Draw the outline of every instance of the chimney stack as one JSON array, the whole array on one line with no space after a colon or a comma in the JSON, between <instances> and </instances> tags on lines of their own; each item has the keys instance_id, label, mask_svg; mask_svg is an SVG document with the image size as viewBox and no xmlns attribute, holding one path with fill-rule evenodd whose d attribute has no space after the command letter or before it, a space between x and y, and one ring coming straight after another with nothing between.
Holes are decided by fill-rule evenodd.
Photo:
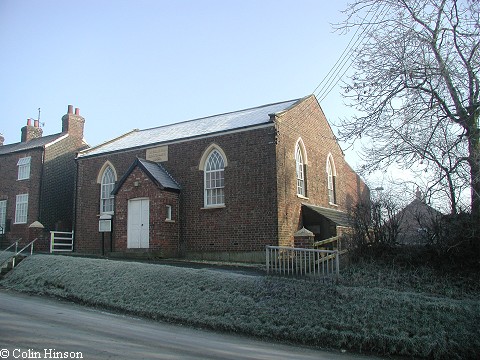
<instances>
[{"instance_id":1,"label":"chimney stack","mask_svg":"<svg viewBox=\"0 0 480 360\"><path fill-rule=\"evenodd\" d=\"M0 133L0 146L3 146L4 144L4 142L5 138L4 138L3 134Z\"/></svg>"},{"instance_id":2,"label":"chimney stack","mask_svg":"<svg viewBox=\"0 0 480 360\"><path fill-rule=\"evenodd\" d=\"M32 119L28 118L30 119L27 119L27 125L22 128L21 131L21 142L27 142L33 139L42 137L43 131L44 130L39 127L39 123L37 119L34 122L34 126L32 126Z\"/></svg>"},{"instance_id":3,"label":"chimney stack","mask_svg":"<svg viewBox=\"0 0 480 360\"><path fill-rule=\"evenodd\" d=\"M80 140L83 140L84 126L85 120L80 114L80 109L75 107L75 113L73 113L73 105L68 105L68 109L67 114L62 117L62 132L68 132L69 135L75 137Z\"/></svg>"}]
</instances>

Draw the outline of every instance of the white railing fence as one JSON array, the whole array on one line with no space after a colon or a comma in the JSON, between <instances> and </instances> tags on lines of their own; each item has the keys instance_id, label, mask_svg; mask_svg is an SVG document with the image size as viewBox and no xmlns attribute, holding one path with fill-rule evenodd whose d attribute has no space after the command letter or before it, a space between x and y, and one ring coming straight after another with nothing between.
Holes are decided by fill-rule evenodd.
<instances>
[{"instance_id":1,"label":"white railing fence","mask_svg":"<svg viewBox=\"0 0 480 360\"><path fill-rule=\"evenodd\" d=\"M12 260L12 264L11 268L13 269L16 266L17 262L17 256L22 255L22 253L30 247L30 255L33 255L34 249L34 243L39 239L37 238L32 241L26 245L20 250L19 251L17 250L18 246L18 241L10 246L16 245L15 246L15 253L7 258L0 264L0 268L2 267L11 260Z\"/></svg>"},{"instance_id":2,"label":"white railing fence","mask_svg":"<svg viewBox=\"0 0 480 360\"><path fill-rule=\"evenodd\" d=\"M69 232L51 231L50 244L50 253L59 252L73 252L73 231Z\"/></svg>"},{"instance_id":3,"label":"white railing fence","mask_svg":"<svg viewBox=\"0 0 480 360\"><path fill-rule=\"evenodd\" d=\"M279 246L266 246L266 266L267 274L276 274L290 276L296 276L317 279L337 279L339 275L339 254L338 250L323 250L300 248L285 247Z\"/></svg>"}]
</instances>

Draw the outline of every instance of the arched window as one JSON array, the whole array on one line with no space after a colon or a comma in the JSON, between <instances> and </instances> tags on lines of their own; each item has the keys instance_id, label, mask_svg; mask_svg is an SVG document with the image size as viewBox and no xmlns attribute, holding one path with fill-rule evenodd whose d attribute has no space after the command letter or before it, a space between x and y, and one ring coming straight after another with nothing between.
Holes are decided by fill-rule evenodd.
<instances>
[{"instance_id":1,"label":"arched window","mask_svg":"<svg viewBox=\"0 0 480 360\"><path fill-rule=\"evenodd\" d=\"M334 204L336 204L336 171L332 155L330 153L327 159L327 165L326 169L327 175L327 183L328 193L329 203Z\"/></svg>"},{"instance_id":2,"label":"arched window","mask_svg":"<svg viewBox=\"0 0 480 360\"><path fill-rule=\"evenodd\" d=\"M296 173L297 183L297 194L303 196L307 196L306 185L306 155L304 146L303 142L300 138L296 143L295 152Z\"/></svg>"},{"instance_id":3,"label":"arched window","mask_svg":"<svg viewBox=\"0 0 480 360\"><path fill-rule=\"evenodd\" d=\"M204 185L205 207L217 206L224 205L225 201L224 186L224 177L225 161L220 151L214 148L209 154L205 161L204 170Z\"/></svg>"},{"instance_id":4,"label":"arched window","mask_svg":"<svg viewBox=\"0 0 480 360\"><path fill-rule=\"evenodd\" d=\"M114 197L111 193L113 190L115 185L116 175L114 169L109 164L103 168L103 173L101 177L101 185L100 208L100 213L113 214L114 210Z\"/></svg>"}]
</instances>

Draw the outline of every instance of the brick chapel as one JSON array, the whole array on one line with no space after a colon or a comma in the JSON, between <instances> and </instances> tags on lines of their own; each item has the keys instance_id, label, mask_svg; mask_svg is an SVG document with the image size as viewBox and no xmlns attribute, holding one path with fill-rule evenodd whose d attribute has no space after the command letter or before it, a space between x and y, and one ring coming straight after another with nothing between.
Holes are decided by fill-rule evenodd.
<instances>
[{"instance_id":1,"label":"brick chapel","mask_svg":"<svg viewBox=\"0 0 480 360\"><path fill-rule=\"evenodd\" d=\"M347 163L315 95L303 98L142 130L137 129L97 146L81 151L76 158L77 165L74 224L75 236L75 251L83 253L98 253L109 251L120 253L146 253L153 256L198 258L234 261L263 261L266 245L292 246L295 233L304 227L314 233L316 241L338 235L348 223L346 212L350 206L369 196L369 189ZM105 233L101 224L105 219L110 222Z\"/></svg>"}]
</instances>

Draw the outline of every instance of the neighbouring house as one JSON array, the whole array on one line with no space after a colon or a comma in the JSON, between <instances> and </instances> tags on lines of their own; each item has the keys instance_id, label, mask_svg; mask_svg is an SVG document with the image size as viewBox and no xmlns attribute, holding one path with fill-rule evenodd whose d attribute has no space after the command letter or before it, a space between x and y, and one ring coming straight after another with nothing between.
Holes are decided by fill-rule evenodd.
<instances>
[{"instance_id":1,"label":"neighbouring house","mask_svg":"<svg viewBox=\"0 0 480 360\"><path fill-rule=\"evenodd\" d=\"M415 199L401 210L396 216L398 223L397 243L408 245L424 245L430 243L435 239L431 238L435 235L435 230L438 226L439 222L443 216L443 214L426 203L422 195L421 191L417 188Z\"/></svg>"},{"instance_id":2,"label":"neighbouring house","mask_svg":"<svg viewBox=\"0 0 480 360\"><path fill-rule=\"evenodd\" d=\"M83 137L84 124L85 120L79 113L78 107L73 113L73 107L69 105L67 114L62 117L62 132L55 134L44 136L39 120L28 119L26 125L21 130L21 142L4 145L4 138L0 136L0 233L4 235L8 242L20 239L26 242L29 238L29 226L33 223L38 221L43 225L45 230L66 230L71 231L73 219L74 184L76 167L75 160L78 151L87 147Z\"/></svg>"},{"instance_id":3,"label":"neighbouring house","mask_svg":"<svg viewBox=\"0 0 480 360\"><path fill-rule=\"evenodd\" d=\"M264 261L265 245L293 246L295 232L304 227L311 231L318 240L338 235L347 224L346 210L363 198L369 198L369 188L345 161L344 156L316 98L312 96L143 130L137 129L97 146L81 151L77 158L77 179L75 219L75 251L83 253L99 253L106 250L118 253L147 253L154 256L218 259L232 261ZM100 232L103 220L111 218L111 233Z\"/></svg>"}]
</instances>

